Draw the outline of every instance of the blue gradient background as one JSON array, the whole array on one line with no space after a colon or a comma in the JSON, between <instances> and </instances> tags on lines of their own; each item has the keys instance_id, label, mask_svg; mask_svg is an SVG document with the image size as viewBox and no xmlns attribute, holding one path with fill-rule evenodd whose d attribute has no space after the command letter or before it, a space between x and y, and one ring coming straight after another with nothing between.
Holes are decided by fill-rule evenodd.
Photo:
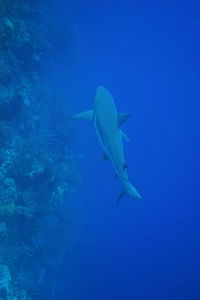
<instances>
[{"instance_id":1,"label":"blue gradient background","mask_svg":"<svg viewBox=\"0 0 200 300\"><path fill-rule=\"evenodd\" d=\"M116 210L115 203L120 191L120 184L114 177L114 172L110 163L102 161L102 152L93 127L89 122L79 121L75 124L74 151L82 178L81 187L74 200L74 211L78 206L80 215L84 216L84 220L67 252L65 262L60 267L57 277L58 284L57 299L83 300L108 300L115 299L137 300L200 299L200 192L199 171L200 85L200 1L129 1L66 1L52 3L58 24L69 24L72 40L67 51L61 51L57 57L55 73L52 80L62 94L68 99L73 113L83 111L91 108L97 85L106 85L113 95L119 112L129 112L133 116L122 126L132 142L124 144L129 176L144 198L139 202L125 197Z\"/></svg>"}]
</instances>

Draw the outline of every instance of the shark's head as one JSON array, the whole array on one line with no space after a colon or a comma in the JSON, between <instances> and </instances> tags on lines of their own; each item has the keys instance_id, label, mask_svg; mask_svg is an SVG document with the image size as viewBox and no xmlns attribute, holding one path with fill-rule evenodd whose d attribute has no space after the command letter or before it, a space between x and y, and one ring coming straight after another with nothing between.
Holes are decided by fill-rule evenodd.
<instances>
[{"instance_id":1,"label":"shark's head","mask_svg":"<svg viewBox=\"0 0 200 300\"><path fill-rule=\"evenodd\" d=\"M115 109L115 106L114 101L111 94L106 88L102 86L98 86L95 97L94 102L94 111L97 110L104 110L106 111L112 109L112 110ZM112 113L114 111L111 111L111 112Z\"/></svg>"}]
</instances>

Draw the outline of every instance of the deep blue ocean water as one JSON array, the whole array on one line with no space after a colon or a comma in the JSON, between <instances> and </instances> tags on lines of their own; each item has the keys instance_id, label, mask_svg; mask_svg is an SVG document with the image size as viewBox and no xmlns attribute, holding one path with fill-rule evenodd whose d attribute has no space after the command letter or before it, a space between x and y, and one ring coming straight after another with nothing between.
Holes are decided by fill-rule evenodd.
<instances>
[{"instance_id":1,"label":"deep blue ocean water","mask_svg":"<svg viewBox=\"0 0 200 300\"><path fill-rule=\"evenodd\" d=\"M114 178L114 170L110 163L102 160L102 150L97 139L93 125L85 121L76 121L74 132L73 150L82 179L81 186L74 197L74 209L82 221L66 255L66 259L58 271L57 280L57 299L82 300L169 300L200 300L200 192L199 171L200 85L200 1L152 1L103 1L81 0L63 1L52 3L55 14L55 22L66 27L70 42L66 50L59 49L59 54L56 59L56 69L51 79L59 91L67 99L66 104L74 114L91 108L97 86L104 85L111 91L119 112L129 112L133 115L122 127L130 139L130 143L124 143L125 154L130 178L141 194L143 199L137 202L127 197L123 198L119 206L115 209L115 203L120 191L120 182Z\"/></svg>"}]
</instances>

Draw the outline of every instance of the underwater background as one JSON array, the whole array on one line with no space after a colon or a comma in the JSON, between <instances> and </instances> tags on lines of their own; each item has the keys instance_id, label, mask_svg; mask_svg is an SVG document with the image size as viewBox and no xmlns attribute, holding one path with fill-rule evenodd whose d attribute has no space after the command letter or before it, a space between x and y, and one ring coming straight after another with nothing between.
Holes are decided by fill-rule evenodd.
<instances>
[{"instance_id":1,"label":"underwater background","mask_svg":"<svg viewBox=\"0 0 200 300\"><path fill-rule=\"evenodd\" d=\"M64 300L105 300L118 299L137 300L200 299L200 193L199 189L200 67L200 1L151 1L143 0L139 1L43 0L0 0L0 299L11 300L53 299ZM124 197L116 209L115 205L121 186L110 163L102 159L102 152L93 125L86 121L72 121L72 115L92 108L96 88L100 85L107 87L112 94L119 112L131 113L132 117L123 125L123 129L130 139L130 143L124 142L125 156L130 179L143 197L140 201Z\"/></svg>"}]
</instances>

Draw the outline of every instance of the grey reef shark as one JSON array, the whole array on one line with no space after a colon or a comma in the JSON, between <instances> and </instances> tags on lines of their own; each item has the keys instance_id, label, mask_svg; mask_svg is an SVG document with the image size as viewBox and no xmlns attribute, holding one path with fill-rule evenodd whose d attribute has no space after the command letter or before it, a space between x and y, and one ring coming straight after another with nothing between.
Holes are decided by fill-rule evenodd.
<instances>
[{"instance_id":1,"label":"grey reef shark","mask_svg":"<svg viewBox=\"0 0 200 300\"><path fill-rule=\"evenodd\" d=\"M135 199L141 199L141 195L139 193L133 185L129 180L127 170L127 165L125 162L122 139L123 138L128 141L130 140L121 129L120 126L129 118L130 114L118 114L117 112L115 103L111 94L105 87L99 86L97 89L94 101L93 109L91 110L80 113L73 116L73 119L83 119L92 121L94 123L97 135L104 152L104 159L109 160L114 167L117 176L122 184L122 189L119 197L116 203L116 205L120 202L121 198L125 195Z\"/></svg>"}]
</instances>

